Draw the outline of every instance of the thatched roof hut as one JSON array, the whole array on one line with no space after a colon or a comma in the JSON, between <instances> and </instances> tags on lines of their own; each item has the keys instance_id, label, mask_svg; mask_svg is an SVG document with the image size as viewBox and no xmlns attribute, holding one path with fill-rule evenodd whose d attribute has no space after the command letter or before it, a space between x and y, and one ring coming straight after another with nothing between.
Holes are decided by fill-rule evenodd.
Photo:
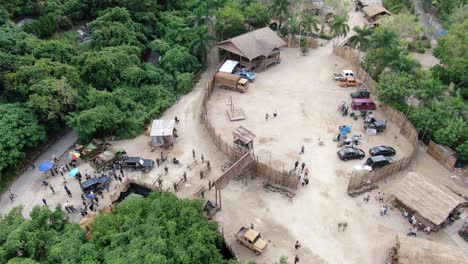
<instances>
[{"instance_id":1,"label":"thatched roof hut","mask_svg":"<svg viewBox=\"0 0 468 264\"><path fill-rule=\"evenodd\" d=\"M463 251L461 251L458 247L454 247L447 245L430 241L425 239L403 236L396 236L396 254L394 263L399 264L412 264L416 263L427 264L468 264L468 260Z\"/></svg>"},{"instance_id":2,"label":"thatched roof hut","mask_svg":"<svg viewBox=\"0 0 468 264\"><path fill-rule=\"evenodd\" d=\"M362 10L365 14L365 15L368 19L371 22L375 21L379 16L386 15L392 15L387 9L380 5L371 5L369 6L365 6Z\"/></svg>"},{"instance_id":3,"label":"thatched roof hut","mask_svg":"<svg viewBox=\"0 0 468 264\"><path fill-rule=\"evenodd\" d=\"M444 222L452 211L460 205L466 202L460 197L444 186L436 185L426 180L414 173L409 173L394 189L390 194L388 198L388 202L396 202L409 209L417 215L418 221L420 217L427 220L422 222L426 225L432 225L432 228L438 226Z\"/></svg>"},{"instance_id":4,"label":"thatched roof hut","mask_svg":"<svg viewBox=\"0 0 468 264\"><path fill-rule=\"evenodd\" d=\"M258 62L266 58L275 58L275 61L279 60L279 49L287 45L287 43L268 27L264 27L235 37L218 43L215 45L219 48L227 51L232 55L229 57L235 58L240 61L241 65L250 68L248 69L258 66Z\"/></svg>"}]
</instances>

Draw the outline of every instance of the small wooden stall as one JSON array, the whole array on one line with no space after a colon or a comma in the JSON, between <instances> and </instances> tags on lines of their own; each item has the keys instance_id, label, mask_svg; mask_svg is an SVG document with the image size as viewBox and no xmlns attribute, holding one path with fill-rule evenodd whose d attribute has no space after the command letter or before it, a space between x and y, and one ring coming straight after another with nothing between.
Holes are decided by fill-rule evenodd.
<instances>
[{"instance_id":1,"label":"small wooden stall","mask_svg":"<svg viewBox=\"0 0 468 264\"><path fill-rule=\"evenodd\" d=\"M153 147L172 147L175 141L175 137L177 137L177 131L175 127L175 121L173 120L153 120L150 135Z\"/></svg>"},{"instance_id":2,"label":"small wooden stall","mask_svg":"<svg viewBox=\"0 0 468 264\"><path fill-rule=\"evenodd\" d=\"M280 63L280 48L288 45L283 39L282 39L272 30L268 27L264 27L235 37L218 43L215 45L221 49L227 51L228 55L228 59L236 60L240 62L241 66L250 71L254 69L264 70L268 65Z\"/></svg>"},{"instance_id":3,"label":"small wooden stall","mask_svg":"<svg viewBox=\"0 0 468 264\"><path fill-rule=\"evenodd\" d=\"M444 186L436 185L424 179L415 173L408 173L403 180L396 185L386 200L391 204L395 204L399 207L402 208L415 215L418 222L430 227L432 231L438 231L450 216L455 214L458 208L468 203L463 199Z\"/></svg>"},{"instance_id":4,"label":"small wooden stall","mask_svg":"<svg viewBox=\"0 0 468 264\"><path fill-rule=\"evenodd\" d=\"M243 152L248 152L253 150L253 141L256 136L250 131L244 127L243 126L239 126L233 133L234 139L234 143L235 149L239 149Z\"/></svg>"},{"instance_id":5,"label":"small wooden stall","mask_svg":"<svg viewBox=\"0 0 468 264\"><path fill-rule=\"evenodd\" d=\"M388 263L395 264L413 264L417 263L422 264L468 264L468 260L464 253L460 248L427 240L427 239L397 235L396 240L396 245L390 250Z\"/></svg>"}]
</instances>

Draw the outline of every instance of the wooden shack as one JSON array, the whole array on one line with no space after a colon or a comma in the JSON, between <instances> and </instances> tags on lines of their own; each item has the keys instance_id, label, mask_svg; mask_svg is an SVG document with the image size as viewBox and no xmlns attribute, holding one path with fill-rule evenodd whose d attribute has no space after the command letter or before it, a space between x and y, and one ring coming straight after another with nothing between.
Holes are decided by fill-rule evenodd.
<instances>
[{"instance_id":1,"label":"wooden shack","mask_svg":"<svg viewBox=\"0 0 468 264\"><path fill-rule=\"evenodd\" d=\"M415 173L408 173L403 180L396 185L386 200L390 203L395 204L414 214L417 220L430 227L434 232L440 229L442 224L446 221L450 214L452 214L462 205L467 202L444 186L436 185L424 179Z\"/></svg>"},{"instance_id":2,"label":"wooden shack","mask_svg":"<svg viewBox=\"0 0 468 264\"><path fill-rule=\"evenodd\" d=\"M280 63L280 48L288 45L283 39L282 39L272 30L268 27L264 27L235 37L218 43L216 45L219 49L227 51L228 59L238 60L241 65L249 70L257 69L264 70L268 65Z\"/></svg>"},{"instance_id":3,"label":"wooden shack","mask_svg":"<svg viewBox=\"0 0 468 264\"><path fill-rule=\"evenodd\" d=\"M177 136L177 131L175 127L175 121L173 120L153 120L150 135L153 147L172 147L175 141L175 137Z\"/></svg>"},{"instance_id":4,"label":"wooden shack","mask_svg":"<svg viewBox=\"0 0 468 264\"><path fill-rule=\"evenodd\" d=\"M234 139L234 144L246 149L246 150L250 150L253 149L253 141L256 136L250 131L244 127L243 126L239 126L233 133Z\"/></svg>"}]
</instances>

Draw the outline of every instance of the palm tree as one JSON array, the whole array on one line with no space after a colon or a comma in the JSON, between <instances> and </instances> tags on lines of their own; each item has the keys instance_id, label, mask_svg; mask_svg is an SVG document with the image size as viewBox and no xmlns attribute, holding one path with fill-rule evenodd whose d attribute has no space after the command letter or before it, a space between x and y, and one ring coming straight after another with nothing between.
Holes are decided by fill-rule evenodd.
<instances>
[{"instance_id":1,"label":"palm tree","mask_svg":"<svg viewBox=\"0 0 468 264\"><path fill-rule=\"evenodd\" d=\"M399 44L398 35L394 32L393 31L386 28L381 28L377 30L376 30L371 39L370 46L374 49L383 48L388 49Z\"/></svg>"},{"instance_id":2,"label":"palm tree","mask_svg":"<svg viewBox=\"0 0 468 264\"><path fill-rule=\"evenodd\" d=\"M309 14L303 14L300 24L304 31L305 32L310 35L311 34L313 33L313 30L318 30L318 26L319 22L316 16Z\"/></svg>"},{"instance_id":3,"label":"palm tree","mask_svg":"<svg viewBox=\"0 0 468 264\"><path fill-rule=\"evenodd\" d=\"M358 55L357 57L359 61L359 59L361 50L362 51L364 51L369 47L371 39L371 35L373 34L373 29L369 27L366 24L362 27L355 26L353 29L356 34L351 37L350 37L349 41L351 46L358 49Z\"/></svg>"},{"instance_id":4,"label":"palm tree","mask_svg":"<svg viewBox=\"0 0 468 264\"><path fill-rule=\"evenodd\" d=\"M192 40L191 45L191 49L192 53L196 55L199 60L204 64L206 63L206 59L208 52L212 45L215 38L215 37L210 34L209 34L207 26L201 26L196 29L196 31L195 38Z\"/></svg>"},{"instance_id":5,"label":"palm tree","mask_svg":"<svg viewBox=\"0 0 468 264\"><path fill-rule=\"evenodd\" d=\"M334 19L333 23L331 25L331 31L334 37L337 37L346 36L346 35L349 31L349 26L347 23L348 17L346 16L335 16Z\"/></svg>"},{"instance_id":6,"label":"palm tree","mask_svg":"<svg viewBox=\"0 0 468 264\"><path fill-rule=\"evenodd\" d=\"M289 10L290 2L289 0L272 0L270 7L269 5L269 10L272 17L279 20L279 24L278 29L280 29L282 25L282 22L286 19L289 14Z\"/></svg>"},{"instance_id":7,"label":"palm tree","mask_svg":"<svg viewBox=\"0 0 468 264\"><path fill-rule=\"evenodd\" d=\"M188 17L188 23L193 26L196 27L204 25L211 26L213 22L209 13L208 9L205 4L201 4L200 6L193 10L192 15Z\"/></svg>"}]
</instances>

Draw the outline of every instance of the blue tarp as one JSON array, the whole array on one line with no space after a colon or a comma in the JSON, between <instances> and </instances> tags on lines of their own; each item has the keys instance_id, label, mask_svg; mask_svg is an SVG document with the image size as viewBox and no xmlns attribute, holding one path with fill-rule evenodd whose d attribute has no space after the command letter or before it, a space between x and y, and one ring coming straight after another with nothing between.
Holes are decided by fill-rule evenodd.
<instances>
[{"instance_id":1,"label":"blue tarp","mask_svg":"<svg viewBox=\"0 0 468 264\"><path fill-rule=\"evenodd\" d=\"M340 133L341 135L345 135L351 131L352 127L352 126L347 125L345 126L340 129Z\"/></svg>"},{"instance_id":2,"label":"blue tarp","mask_svg":"<svg viewBox=\"0 0 468 264\"><path fill-rule=\"evenodd\" d=\"M53 164L54 166L53 162L49 161L48 161L41 163L39 166L39 170L45 172L43 171L47 171L53 168Z\"/></svg>"}]
</instances>

